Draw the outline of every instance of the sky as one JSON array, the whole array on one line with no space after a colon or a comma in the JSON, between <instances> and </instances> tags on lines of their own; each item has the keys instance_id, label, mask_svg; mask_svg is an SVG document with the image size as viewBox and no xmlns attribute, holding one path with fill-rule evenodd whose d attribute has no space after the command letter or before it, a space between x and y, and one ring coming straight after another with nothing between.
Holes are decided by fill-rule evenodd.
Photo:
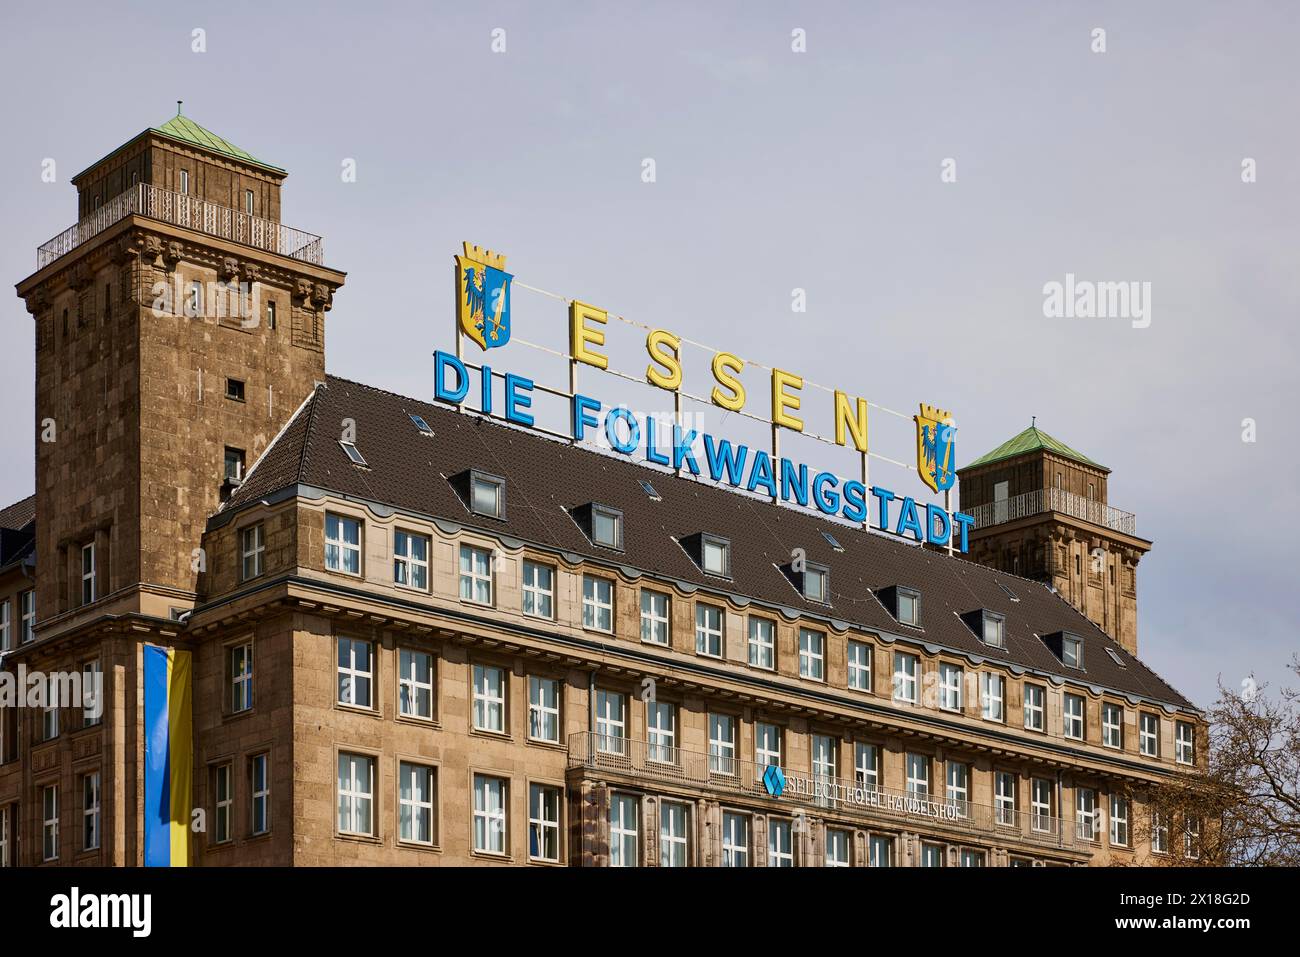
<instances>
[{"instance_id":1,"label":"sky","mask_svg":"<svg viewBox=\"0 0 1300 957\"><path fill-rule=\"evenodd\" d=\"M433 350L454 348L449 262L464 240L503 250L517 280L912 414L923 400L954 411L962 464L1037 422L1046 432L1112 469L1109 504L1136 514L1138 534L1155 544L1138 568L1139 656L1201 706L1249 677L1278 685L1298 647L1298 569L1289 526L1300 456L1286 429L1299 405L1300 126L1296 125L1300 10L1294 3L545 3L83 3L6 5L0 37L0 131L0 273L16 284L35 270L35 248L75 221L72 175L177 109L263 160L284 168L283 222L323 237L326 263L349 274L325 322L329 372L412 396L431 397ZM16 295L0 313L1 500L15 501L34 489L33 326ZM521 342L564 348L565 304L516 287L513 342L492 359L562 387L564 368ZM1044 288L1069 276L1150 290L1144 318L1047 316ZM872 416L872 450L911 462L912 423L879 411ZM669 409L668 395L582 371L581 384L649 410ZM645 332L614 322L609 347L617 369L643 374ZM843 452L791 438L791 453L853 474ZM710 351L686 349L685 389L708 392ZM701 422L736 438L754 437L754 424L695 406ZM874 459L872 479L920 492L916 473ZM830 430L826 394L809 390L809 429ZM743 374L756 413L766 390L761 368Z\"/></svg>"}]
</instances>

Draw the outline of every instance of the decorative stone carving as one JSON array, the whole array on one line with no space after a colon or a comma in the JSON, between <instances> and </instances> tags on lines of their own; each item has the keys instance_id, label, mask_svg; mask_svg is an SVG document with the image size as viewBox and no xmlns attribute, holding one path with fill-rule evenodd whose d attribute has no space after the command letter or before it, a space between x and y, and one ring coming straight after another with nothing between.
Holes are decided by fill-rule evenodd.
<instances>
[{"instance_id":1,"label":"decorative stone carving","mask_svg":"<svg viewBox=\"0 0 1300 957\"><path fill-rule=\"evenodd\" d=\"M221 279L227 283L236 281L240 274L240 263L235 257L224 257L221 261L218 272Z\"/></svg>"}]
</instances>

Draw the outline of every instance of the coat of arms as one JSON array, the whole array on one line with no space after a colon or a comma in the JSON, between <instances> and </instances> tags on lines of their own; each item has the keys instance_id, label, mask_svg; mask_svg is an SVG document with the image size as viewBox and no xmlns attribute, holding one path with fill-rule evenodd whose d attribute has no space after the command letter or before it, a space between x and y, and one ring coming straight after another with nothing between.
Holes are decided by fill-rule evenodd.
<instances>
[{"instance_id":1,"label":"coat of arms","mask_svg":"<svg viewBox=\"0 0 1300 957\"><path fill-rule=\"evenodd\" d=\"M510 338L510 287L513 277L504 271L506 256L465 242L463 256L455 256L455 280L457 300L457 314L461 330L484 350L506 345Z\"/></svg>"},{"instance_id":2,"label":"coat of arms","mask_svg":"<svg viewBox=\"0 0 1300 957\"><path fill-rule=\"evenodd\" d=\"M955 437L956 427L950 413L921 403L920 414L914 417L917 431L917 468L921 478L929 488L937 492L946 491L952 487L956 478L955 455Z\"/></svg>"}]
</instances>

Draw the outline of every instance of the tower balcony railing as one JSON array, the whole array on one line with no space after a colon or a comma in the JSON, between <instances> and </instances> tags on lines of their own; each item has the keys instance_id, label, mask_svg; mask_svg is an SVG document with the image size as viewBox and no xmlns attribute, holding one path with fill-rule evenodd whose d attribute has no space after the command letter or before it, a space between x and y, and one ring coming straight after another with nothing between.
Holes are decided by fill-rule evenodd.
<instances>
[{"instance_id":1,"label":"tower balcony railing","mask_svg":"<svg viewBox=\"0 0 1300 957\"><path fill-rule=\"evenodd\" d=\"M37 251L37 269L42 268L77 248L127 216L135 214L316 265L323 265L323 245L321 237L276 222L202 200L196 197L141 183L130 188L39 247Z\"/></svg>"},{"instance_id":2,"label":"tower balcony railing","mask_svg":"<svg viewBox=\"0 0 1300 957\"><path fill-rule=\"evenodd\" d=\"M1136 535L1136 518L1134 513L1126 512L1097 501L1056 488L1038 489L1002 500L984 504L966 510L974 519L974 528L978 529L1048 512L1058 512L1126 535Z\"/></svg>"},{"instance_id":3,"label":"tower balcony railing","mask_svg":"<svg viewBox=\"0 0 1300 957\"><path fill-rule=\"evenodd\" d=\"M992 806L925 793L887 788L821 773L782 769L782 787L772 794L764 780L771 766L737 759L731 755L701 752L592 732L579 732L568 736L568 767L613 780L624 778L629 784L683 786L704 791L711 796L765 802L770 813L784 815L833 813L835 817L858 821L867 826L902 827L963 833L979 838L1013 844L1021 843L1060 848L1075 848L1079 836L1074 827L1042 809L1026 812L1011 804Z\"/></svg>"}]
</instances>

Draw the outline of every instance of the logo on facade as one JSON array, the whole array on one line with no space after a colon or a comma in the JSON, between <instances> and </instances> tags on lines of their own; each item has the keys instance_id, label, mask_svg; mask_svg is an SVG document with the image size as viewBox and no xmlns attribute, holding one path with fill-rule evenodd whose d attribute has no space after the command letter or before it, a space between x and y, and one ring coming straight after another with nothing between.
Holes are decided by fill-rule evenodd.
<instances>
[{"instance_id":1,"label":"logo on facade","mask_svg":"<svg viewBox=\"0 0 1300 957\"><path fill-rule=\"evenodd\" d=\"M455 279L458 319L461 330L484 350L506 345L510 338L510 287L513 276L505 272L506 256L464 242L464 256L456 256Z\"/></svg>"},{"instance_id":2,"label":"logo on facade","mask_svg":"<svg viewBox=\"0 0 1300 957\"><path fill-rule=\"evenodd\" d=\"M784 793L786 781L784 774L779 766L771 765L765 771L762 779L767 792L771 797L778 798Z\"/></svg>"},{"instance_id":3,"label":"logo on facade","mask_svg":"<svg viewBox=\"0 0 1300 957\"><path fill-rule=\"evenodd\" d=\"M920 407L920 415L914 416L917 432L917 467L919 475L928 487L937 492L946 491L952 487L955 481L955 437L956 427L950 413L922 403Z\"/></svg>"}]
</instances>

